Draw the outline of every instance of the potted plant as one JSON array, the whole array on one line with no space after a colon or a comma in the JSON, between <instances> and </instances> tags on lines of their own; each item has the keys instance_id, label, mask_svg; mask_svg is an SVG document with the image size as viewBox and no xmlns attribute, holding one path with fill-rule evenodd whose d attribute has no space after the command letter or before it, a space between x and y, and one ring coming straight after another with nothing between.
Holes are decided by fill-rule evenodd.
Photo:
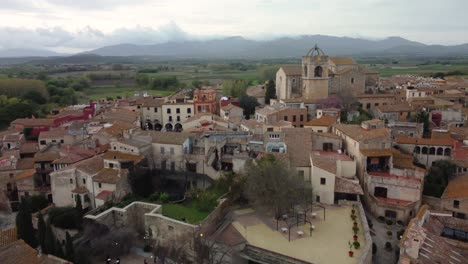
<instances>
[{"instance_id":1,"label":"potted plant","mask_svg":"<svg viewBox=\"0 0 468 264\"><path fill-rule=\"evenodd\" d=\"M354 234L353 236L353 240L356 241L358 240L358 238L357 234Z\"/></svg>"},{"instance_id":2,"label":"potted plant","mask_svg":"<svg viewBox=\"0 0 468 264\"><path fill-rule=\"evenodd\" d=\"M357 216L353 214L352 213L351 217L353 221L357 218Z\"/></svg>"},{"instance_id":3,"label":"potted plant","mask_svg":"<svg viewBox=\"0 0 468 264\"><path fill-rule=\"evenodd\" d=\"M354 241L353 244L353 245L355 249L359 249L360 247L360 243L358 241Z\"/></svg>"},{"instance_id":4,"label":"potted plant","mask_svg":"<svg viewBox=\"0 0 468 264\"><path fill-rule=\"evenodd\" d=\"M355 204L353 204L352 207L352 214L354 215L356 211L355 210Z\"/></svg>"},{"instance_id":5,"label":"potted plant","mask_svg":"<svg viewBox=\"0 0 468 264\"><path fill-rule=\"evenodd\" d=\"M352 250L353 245L350 241L348 242L349 246L349 252L348 250L349 257L353 257L354 253Z\"/></svg>"},{"instance_id":6,"label":"potted plant","mask_svg":"<svg viewBox=\"0 0 468 264\"><path fill-rule=\"evenodd\" d=\"M356 227L357 227L358 223L355 221L354 220L353 226Z\"/></svg>"}]
</instances>

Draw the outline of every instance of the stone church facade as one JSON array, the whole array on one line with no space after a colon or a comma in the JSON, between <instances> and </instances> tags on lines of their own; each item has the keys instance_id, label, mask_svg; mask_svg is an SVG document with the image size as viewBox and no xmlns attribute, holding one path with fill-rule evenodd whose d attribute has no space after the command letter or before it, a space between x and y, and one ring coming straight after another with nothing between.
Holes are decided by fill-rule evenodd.
<instances>
[{"instance_id":1,"label":"stone church facade","mask_svg":"<svg viewBox=\"0 0 468 264\"><path fill-rule=\"evenodd\" d=\"M302 98L305 100L310 100L326 98L331 95L339 95L344 97L351 96L355 97L361 94L364 94L367 86L377 83L378 77L378 73L370 71L364 67L359 65L351 57L328 57L322 50L315 46L302 59L302 65L288 65L280 67L276 75L276 91L278 99L285 99Z\"/></svg>"}]
</instances>

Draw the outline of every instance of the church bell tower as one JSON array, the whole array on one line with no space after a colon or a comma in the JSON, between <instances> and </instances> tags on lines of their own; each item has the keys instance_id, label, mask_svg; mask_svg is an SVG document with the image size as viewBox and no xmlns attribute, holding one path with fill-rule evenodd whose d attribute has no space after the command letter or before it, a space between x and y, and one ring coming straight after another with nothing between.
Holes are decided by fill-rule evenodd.
<instances>
[{"instance_id":1,"label":"church bell tower","mask_svg":"<svg viewBox=\"0 0 468 264\"><path fill-rule=\"evenodd\" d=\"M328 97L329 89L329 79L328 75L329 63L329 58L316 44L302 59L302 90L303 98L308 99L319 99Z\"/></svg>"}]
</instances>

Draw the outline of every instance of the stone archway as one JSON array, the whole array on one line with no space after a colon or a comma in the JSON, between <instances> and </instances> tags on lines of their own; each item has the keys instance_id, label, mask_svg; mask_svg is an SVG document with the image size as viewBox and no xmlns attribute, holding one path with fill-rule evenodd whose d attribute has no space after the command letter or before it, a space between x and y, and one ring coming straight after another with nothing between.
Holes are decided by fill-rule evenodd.
<instances>
[{"instance_id":1,"label":"stone archway","mask_svg":"<svg viewBox=\"0 0 468 264\"><path fill-rule=\"evenodd\" d=\"M323 68L321 66L317 66L314 70L314 77L322 77L323 72Z\"/></svg>"},{"instance_id":2,"label":"stone archway","mask_svg":"<svg viewBox=\"0 0 468 264\"><path fill-rule=\"evenodd\" d=\"M177 132L181 132L183 129L182 125L180 123L176 123L174 127L175 131Z\"/></svg>"},{"instance_id":3,"label":"stone archway","mask_svg":"<svg viewBox=\"0 0 468 264\"><path fill-rule=\"evenodd\" d=\"M437 155L443 155L443 151L444 151L442 147L438 147L437 149L437 153L436 151Z\"/></svg>"},{"instance_id":4,"label":"stone archway","mask_svg":"<svg viewBox=\"0 0 468 264\"><path fill-rule=\"evenodd\" d=\"M421 150L422 149L418 146L416 146L414 150L414 153L419 154L420 154Z\"/></svg>"},{"instance_id":5,"label":"stone archway","mask_svg":"<svg viewBox=\"0 0 468 264\"><path fill-rule=\"evenodd\" d=\"M173 125L169 123L168 122L165 126L166 131L172 131L173 129Z\"/></svg>"}]
</instances>

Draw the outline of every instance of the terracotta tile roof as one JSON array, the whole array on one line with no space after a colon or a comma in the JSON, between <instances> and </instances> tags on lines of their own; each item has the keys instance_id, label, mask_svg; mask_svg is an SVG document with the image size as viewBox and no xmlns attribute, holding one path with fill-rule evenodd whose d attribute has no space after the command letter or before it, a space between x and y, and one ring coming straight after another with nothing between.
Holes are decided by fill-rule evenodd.
<instances>
[{"instance_id":1,"label":"terracotta tile roof","mask_svg":"<svg viewBox=\"0 0 468 264\"><path fill-rule=\"evenodd\" d=\"M392 149L393 160L392 162L394 167L402 169L413 169L421 171L426 171L423 169L418 167L413 164L413 156L409 154L405 154L396 149Z\"/></svg>"},{"instance_id":2,"label":"terracotta tile roof","mask_svg":"<svg viewBox=\"0 0 468 264\"><path fill-rule=\"evenodd\" d=\"M45 152L39 152L35 154L34 159L35 162L45 162L49 161L51 162L59 158L60 158L60 156L58 152L51 151L47 151Z\"/></svg>"},{"instance_id":3,"label":"terracotta tile roof","mask_svg":"<svg viewBox=\"0 0 468 264\"><path fill-rule=\"evenodd\" d=\"M467 198L468 196L468 175L466 174L461 174L463 175L459 175L455 176L452 180L450 180L441 198L443 199L458 198Z\"/></svg>"},{"instance_id":4,"label":"terracotta tile roof","mask_svg":"<svg viewBox=\"0 0 468 264\"><path fill-rule=\"evenodd\" d=\"M106 191L102 191L94 198L99 199L105 201L107 201L109 197L110 196L111 196L113 192L112 191L108 191L104 190Z\"/></svg>"},{"instance_id":5,"label":"terracotta tile roof","mask_svg":"<svg viewBox=\"0 0 468 264\"><path fill-rule=\"evenodd\" d=\"M353 160L345 154L339 154L338 152L326 151L313 151L311 157L310 155L313 165L314 166L320 168L329 172L333 174L336 174L337 170L337 160L349 161Z\"/></svg>"},{"instance_id":6,"label":"terracotta tile roof","mask_svg":"<svg viewBox=\"0 0 468 264\"><path fill-rule=\"evenodd\" d=\"M398 144L406 144L423 145L427 145L448 146L452 146L453 144L453 140L449 138L436 139L420 138L413 138L404 136L400 136L396 138L397 145Z\"/></svg>"},{"instance_id":7,"label":"terracotta tile roof","mask_svg":"<svg viewBox=\"0 0 468 264\"><path fill-rule=\"evenodd\" d=\"M19 118L10 123L12 124L16 124L23 125L27 127L44 126L49 126L53 125L53 119L41 118Z\"/></svg>"},{"instance_id":8,"label":"terracotta tile roof","mask_svg":"<svg viewBox=\"0 0 468 264\"><path fill-rule=\"evenodd\" d=\"M340 177L335 177L335 184L334 191L340 193L344 193L353 194L364 195L363 190L359 183L359 182L354 181L350 180Z\"/></svg>"},{"instance_id":9,"label":"terracotta tile roof","mask_svg":"<svg viewBox=\"0 0 468 264\"><path fill-rule=\"evenodd\" d=\"M67 130L59 129L55 129L57 130L41 131L39 135L39 139L43 139L54 138L63 137L66 135L68 135L68 131Z\"/></svg>"},{"instance_id":10,"label":"terracotta tile roof","mask_svg":"<svg viewBox=\"0 0 468 264\"><path fill-rule=\"evenodd\" d=\"M370 157L377 157L392 156L392 149L361 149L360 151L363 156Z\"/></svg>"},{"instance_id":11,"label":"terracotta tile roof","mask_svg":"<svg viewBox=\"0 0 468 264\"><path fill-rule=\"evenodd\" d=\"M228 104L228 105L222 107L221 109L225 111L230 111L230 110L235 108L242 109L242 108L232 104Z\"/></svg>"},{"instance_id":12,"label":"terracotta tile roof","mask_svg":"<svg viewBox=\"0 0 468 264\"><path fill-rule=\"evenodd\" d=\"M360 125L338 124L334 127L340 131L344 134L359 142L372 139L383 138L388 138L390 137L390 133L388 129L386 128L380 128L367 130L362 128Z\"/></svg>"},{"instance_id":13,"label":"terracotta tile roof","mask_svg":"<svg viewBox=\"0 0 468 264\"><path fill-rule=\"evenodd\" d=\"M257 121L253 119L248 119L250 120L242 120L240 124L248 128L249 129L263 128L265 125L264 123Z\"/></svg>"},{"instance_id":14,"label":"terracotta tile roof","mask_svg":"<svg viewBox=\"0 0 468 264\"><path fill-rule=\"evenodd\" d=\"M39 151L39 148L37 142L28 142L21 144L20 149L20 153L23 154L28 154L35 153Z\"/></svg>"},{"instance_id":15,"label":"terracotta tile roof","mask_svg":"<svg viewBox=\"0 0 468 264\"><path fill-rule=\"evenodd\" d=\"M312 136L315 137L313 136L319 137L323 137L321 136L335 139L340 139L342 138L334 134L326 132L321 132L323 133L317 132L312 132Z\"/></svg>"},{"instance_id":16,"label":"terracotta tile roof","mask_svg":"<svg viewBox=\"0 0 468 264\"><path fill-rule=\"evenodd\" d=\"M132 124L118 121L114 121L110 127L105 127L98 132L99 133L107 133L108 135L117 137L119 136L123 136L123 132L131 129L135 127Z\"/></svg>"},{"instance_id":17,"label":"terracotta tile roof","mask_svg":"<svg viewBox=\"0 0 468 264\"><path fill-rule=\"evenodd\" d=\"M284 141L287 146L287 152L289 155L290 161L292 166L297 167L310 167L310 155L312 151L312 129L306 128L283 128L284 135Z\"/></svg>"},{"instance_id":18,"label":"terracotta tile roof","mask_svg":"<svg viewBox=\"0 0 468 264\"><path fill-rule=\"evenodd\" d=\"M284 65L280 67L281 70L282 68L286 75L302 76L302 69L300 65Z\"/></svg>"},{"instance_id":19,"label":"terracotta tile roof","mask_svg":"<svg viewBox=\"0 0 468 264\"><path fill-rule=\"evenodd\" d=\"M117 151L108 151L102 155L102 158L106 160L110 160L127 161L131 161L135 164L139 163L140 162L144 159L144 155L140 155L125 153Z\"/></svg>"},{"instance_id":20,"label":"terracotta tile roof","mask_svg":"<svg viewBox=\"0 0 468 264\"><path fill-rule=\"evenodd\" d=\"M115 184L119 182L121 178L120 179L120 174L118 169L115 169L105 168L100 171L99 171L97 175L93 177L93 181L98 182L111 184Z\"/></svg>"},{"instance_id":21,"label":"terracotta tile roof","mask_svg":"<svg viewBox=\"0 0 468 264\"><path fill-rule=\"evenodd\" d=\"M18 170L33 169L34 167L34 158L22 158L17 161L16 169Z\"/></svg>"},{"instance_id":22,"label":"terracotta tile roof","mask_svg":"<svg viewBox=\"0 0 468 264\"><path fill-rule=\"evenodd\" d=\"M84 186L80 186L76 188L71 191L72 193L83 194L89 193L88 189Z\"/></svg>"},{"instance_id":23,"label":"terracotta tile roof","mask_svg":"<svg viewBox=\"0 0 468 264\"><path fill-rule=\"evenodd\" d=\"M0 248L1 248L17 241L17 232L16 227L13 227L13 228L2 230L0 232Z\"/></svg>"},{"instance_id":24,"label":"terracotta tile roof","mask_svg":"<svg viewBox=\"0 0 468 264\"><path fill-rule=\"evenodd\" d=\"M97 173L102 169L104 168L104 165L103 158L99 156L94 156L94 157L81 161L69 167L64 168L61 170L65 170L73 167L90 175L93 175Z\"/></svg>"},{"instance_id":25,"label":"terracotta tile roof","mask_svg":"<svg viewBox=\"0 0 468 264\"><path fill-rule=\"evenodd\" d=\"M354 70L351 68L344 68L346 69L342 69L335 72L336 75L342 75L352 71Z\"/></svg>"},{"instance_id":26,"label":"terracotta tile roof","mask_svg":"<svg viewBox=\"0 0 468 264\"><path fill-rule=\"evenodd\" d=\"M331 126L337 122L337 117L329 116L327 115L325 115L321 117L320 118L309 121L305 123L304 124L305 127L310 126L325 126L327 127Z\"/></svg>"},{"instance_id":27,"label":"terracotta tile roof","mask_svg":"<svg viewBox=\"0 0 468 264\"><path fill-rule=\"evenodd\" d=\"M213 118L214 116L214 114L206 112L202 112L204 113L198 113L191 117L185 120L183 123L186 123L194 121L202 118L203 117L209 117Z\"/></svg>"},{"instance_id":28,"label":"terracotta tile roof","mask_svg":"<svg viewBox=\"0 0 468 264\"><path fill-rule=\"evenodd\" d=\"M394 94L360 94L362 95L358 95L357 98L394 98L397 96Z\"/></svg>"},{"instance_id":29,"label":"terracotta tile roof","mask_svg":"<svg viewBox=\"0 0 468 264\"><path fill-rule=\"evenodd\" d=\"M15 179L16 181L20 181L32 178L35 174L35 170L33 169L27 169L16 175L15 174Z\"/></svg>"},{"instance_id":30,"label":"terracotta tile roof","mask_svg":"<svg viewBox=\"0 0 468 264\"><path fill-rule=\"evenodd\" d=\"M178 132L170 132L152 131L155 132L151 134L152 136L152 142L154 143L165 144L178 145L182 145L191 135L190 133Z\"/></svg>"},{"instance_id":31,"label":"terracotta tile roof","mask_svg":"<svg viewBox=\"0 0 468 264\"><path fill-rule=\"evenodd\" d=\"M349 57L330 57L330 60L336 65L357 65L357 63L353 58Z\"/></svg>"},{"instance_id":32,"label":"terracotta tile roof","mask_svg":"<svg viewBox=\"0 0 468 264\"><path fill-rule=\"evenodd\" d=\"M161 107L164 102L165 99L163 98L156 98L148 97L150 98L145 98L138 102L143 107Z\"/></svg>"},{"instance_id":33,"label":"terracotta tile roof","mask_svg":"<svg viewBox=\"0 0 468 264\"><path fill-rule=\"evenodd\" d=\"M22 240L17 240L17 241L4 247L0 247L0 262L3 264L21 264L25 263L30 264L59 264L72 263L52 255L44 255L38 256L38 252L27 244Z\"/></svg>"}]
</instances>

